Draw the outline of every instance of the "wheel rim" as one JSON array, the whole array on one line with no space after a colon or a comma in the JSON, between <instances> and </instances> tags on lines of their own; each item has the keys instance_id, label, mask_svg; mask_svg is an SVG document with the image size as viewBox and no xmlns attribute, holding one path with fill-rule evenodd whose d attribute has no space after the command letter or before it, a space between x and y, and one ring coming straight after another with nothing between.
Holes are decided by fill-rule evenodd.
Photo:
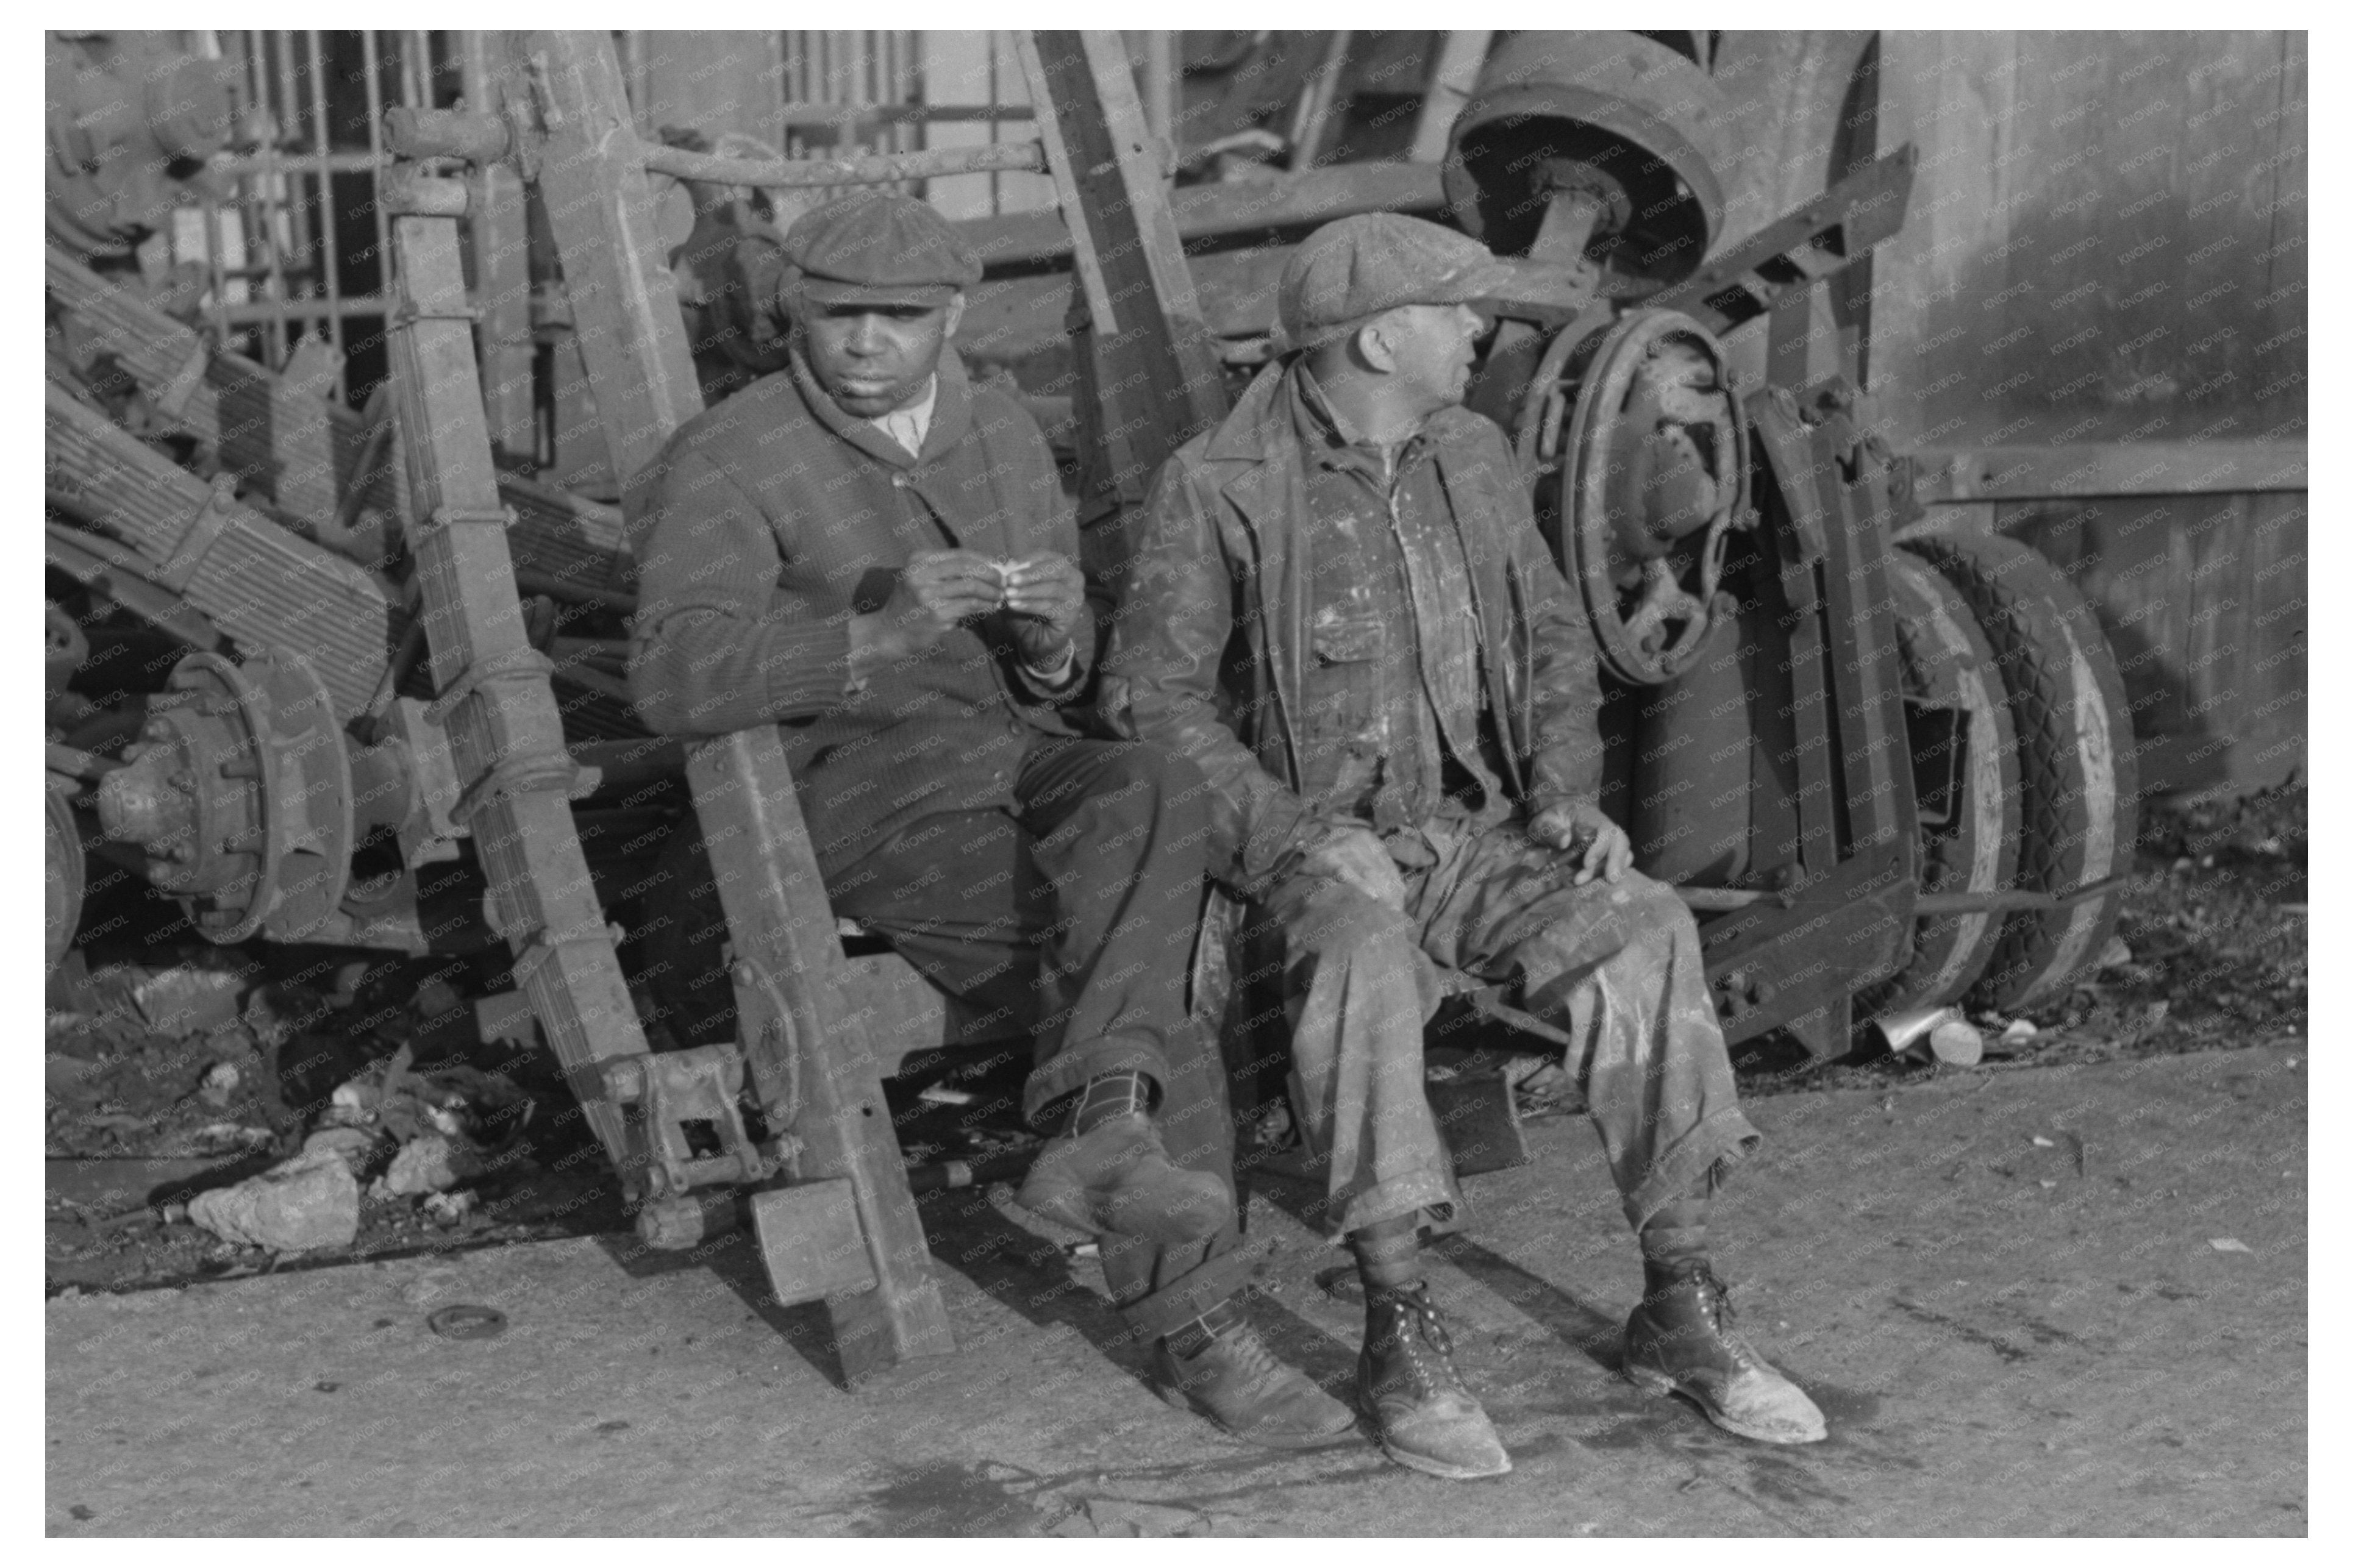
<instances>
[{"instance_id":1,"label":"wheel rim","mask_svg":"<svg viewBox=\"0 0 2353 1568\"><path fill-rule=\"evenodd\" d=\"M2090 608L2063 575L2038 553L2014 540L1970 532L1914 531L1900 545L1929 564L1963 599L1996 656L2017 738L2022 809L2016 883L2021 890L2065 895L2128 869L2136 823L2134 757L2121 675ZM1990 1008L2018 1010L2061 993L2096 961L2120 911L2121 895L2114 889L2063 907L2011 913L2004 921L1995 954L1969 994L1973 1003Z\"/></svg>"},{"instance_id":2,"label":"wheel rim","mask_svg":"<svg viewBox=\"0 0 2353 1568\"><path fill-rule=\"evenodd\" d=\"M1949 834L1924 822L1918 833L1925 890L1988 892L2006 886L2014 874L2020 815L2014 734L2008 717L2006 693L1966 602L1925 565L1893 551L1887 560L1894 598L1906 699L1965 711L1963 791L1956 826ZM1864 994L1864 1009L1873 1013L1949 1004L1963 995L1994 954L2000 921L1991 910L1922 918L1915 922L1910 961L1897 974ZM1960 874L1926 889L1927 874L1953 868Z\"/></svg>"}]
</instances>

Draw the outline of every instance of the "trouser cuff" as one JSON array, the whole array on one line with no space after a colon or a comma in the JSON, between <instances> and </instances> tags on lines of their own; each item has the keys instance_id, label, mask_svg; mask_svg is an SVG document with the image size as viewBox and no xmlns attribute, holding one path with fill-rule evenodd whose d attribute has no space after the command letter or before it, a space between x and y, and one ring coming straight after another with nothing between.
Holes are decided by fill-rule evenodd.
<instances>
[{"instance_id":1,"label":"trouser cuff","mask_svg":"<svg viewBox=\"0 0 2353 1568\"><path fill-rule=\"evenodd\" d=\"M1244 1289L1250 1275L1249 1256L1237 1247L1208 1258L1199 1266L1159 1290L1119 1309L1132 1339L1145 1345L1186 1325Z\"/></svg>"},{"instance_id":2,"label":"trouser cuff","mask_svg":"<svg viewBox=\"0 0 2353 1568\"><path fill-rule=\"evenodd\" d=\"M1461 1204L1461 1194L1450 1170L1423 1169L1388 1178L1360 1191L1334 1199L1326 1217L1327 1239L1342 1242L1347 1234L1390 1219Z\"/></svg>"},{"instance_id":3,"label":"trouser cuff","mask_svg":"<svg viewBox=\"0 0 2353 1568\"><path fill-rule=\"evenodd\" d=\"M1762 1142L1761 1135L1736 1107L1712 1113L1653 1159L1646 1175L1623 1199L1623 1209L1630 1225L1639 1232L1659 1209L1687 1195L1713 1173L1719 1178L1733 1166L1747 1159Z\"/></svg>"}]
</instances>

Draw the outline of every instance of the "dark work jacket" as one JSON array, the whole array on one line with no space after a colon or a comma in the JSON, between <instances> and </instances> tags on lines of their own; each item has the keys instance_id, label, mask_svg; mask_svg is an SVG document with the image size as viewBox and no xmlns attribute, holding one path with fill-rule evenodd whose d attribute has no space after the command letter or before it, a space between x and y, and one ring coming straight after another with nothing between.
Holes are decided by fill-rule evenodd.
<instances>
[{"instance_id":1,"label":"dark work jacket","mask_svg":"<svg viewBox=\"0 0 2353 1568\"><path fill-rule=\"evenodd\" d=\"M829 400L799 359L681 426L649 472L630 690L642 719L659 733L701 737L778 722L821 868L829 878L891 833L926 814L1007 805L1018 757L1036 735L1079 732L1052 700L1032 691L998 616L950 632L924 654L872 674L863 689L849 691L849 617L880 608L912 552L956 546L1002 559L1050 549L1077 559L1076 525L1035 420L1008 395L972 385L952 350L942 356L934 410L920 458ZM1091 661L1093 628L1084 617L1077 631L1080 674Z\"/></svg>"},{"instance_id":2,"label":"dark work jacket","mask_svg":"<svg viewBox=\"0 0 2353 1568\"><path fill-rule=\"evenodd\" d=\"M1296 521L1307 515L1305 451L1291 417L1282 381L1293 356L1261 372L1221 425L1185 444L1159 471L1145 506L1104 656L1099 701L1109 728L1180 750L1204 770L1214 791L1211 870L1245 895L1261 892L1313 825L1306 801L1329 781L1301 778L1303 680L1309 652L1309 588L1314 570ZM1599 698L1594 644L1583 614L1535 526L1528 493L1503 433L1491 420L1458 406L1438 411L1423 426L1469 571L1490 709L1502 720L1506 788L1525 815L1599 794L1602 748L1595 724Z\"/></svg>"}]
</instances>

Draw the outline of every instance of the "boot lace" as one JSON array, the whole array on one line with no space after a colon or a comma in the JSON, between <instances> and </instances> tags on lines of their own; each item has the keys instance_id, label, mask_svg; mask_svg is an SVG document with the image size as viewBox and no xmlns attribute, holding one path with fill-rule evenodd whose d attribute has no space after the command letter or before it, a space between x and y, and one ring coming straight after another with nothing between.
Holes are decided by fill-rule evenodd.
<instances>
[{"instance_id":1,"label":"boot lace","mask_svg":"<svg viewBox=\"0 0 2353 1568\"><path fill-rule=\"evenodd\" d=\"M1401 1345L1418 1365L1421 1358L1411 1354L1416 1338L1440 1357L1441 1380L1451 1383L1455 1381L1451 1361L1454 1349L1442 1310L1429 1297L1426 1281L1407 1289L1393 1289L1381 1292L1377 1299L1382 1310L1396 1314L1395 1331Z\"/></svg>"},{"instance_id":2,"label":"boot lace","mask_svg":"<svg viewBox=\"0 0 2353 1568\"><path fill-rule=\"evenodd\" d=\"M1215 1342L1225 1349L1231 1373L1248 1384L1256 1384L1279 1373L1282 1368L1251 1324L1245 1323L1218 1333Z\"/></svg>"},{"instance_id":3,"label":"boot lace","mask_svg":"<svg viewBox=\"0 0 2353 1568\"><path fill-rule=\"evenodd\" d=\"M1734 1326L1738 1316L1732 1303L1732 1288L1714 1274L1710 1266L1703 1263L1689 1272L1697 1289L1702 1311L1714 1326L1715 1336L1736 1365L1747 1368L1762 1368L1767 1365Z\"/></svg>"}]
</instances>

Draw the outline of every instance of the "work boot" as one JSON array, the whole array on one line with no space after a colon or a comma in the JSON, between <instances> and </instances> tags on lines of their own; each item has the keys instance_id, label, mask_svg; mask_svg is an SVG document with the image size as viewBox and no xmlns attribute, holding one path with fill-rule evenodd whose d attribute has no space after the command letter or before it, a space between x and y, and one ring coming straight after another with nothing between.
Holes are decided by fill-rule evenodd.
<instances>
[{"instance_id":1,"label":"work boot","mask_svg":"<svg viewBox=\"0 0 2353 1568\"><path fill-rule=\"evenodd\" d=\"M1152 1081L1137 1073L1118 1073L1092 1080L1072 1108L1060 1116L1066 1131L1048 1141L1015 1198L1023 1208L1074 1228L1134 1237L1164 1247L1199 1241L1215 1235L1233 1211L1232 1192L1218 1175L1179 1168L1170 1158L1147 1112Z\"/></svg>"},{"instance_id":2,"label":"work boot","mask_svg":"<svg viewBox=\"0 0 2353 1568\"><path fill-rule=\"evenodd\" d=\"M1683 1259L1666 1268L1646 1265L1646 1295L1629 1318L1624 1333L1624 1374L1640 1388L1657 1394L1683 1394L1694 1402L1713 1423L1736 1435L1760 1442L1794 1445L1822 1441L1828 1435L1822 1413L1800 1389L1764 1361L1742 1337L1728 1327L1734 1316L1726 1289L1704 1259Z\"/></svg>"},{"instance_id":3,"label":"work boot","mask_svg":"<svg viewBox=\"0 0 2353 1568\"><path fill-rule=\"evenodd\" d=\"M1321 1446L1349 1432L1355 1422L1354 1413L1302 1373L1279 1363L1248 1321L1239 1298L1232 1298L1155 1342L1153 1388L1170 1406L1197 1411L1226 1433L1246 1442L1274 1448L1302 1448Z\"/></svg>"},{"instance_id":4,"label":"work boot","mask_svg":"<svg viewBox=\"0 0 2353 1568\"><path fill-rule=\"evenodd\" d=\"M1356 1385L1356 1402L1385 1454L1402 1465L1442 1479L1465 1479L1506 1474L1513 1465L1485 1412L1463 1385L1451 1363L1452 1347L1439 1309L1430 1300L1425 1281L1407 1286L1376 1286L1368 1289L1366 1338L1359 1359Z\"/></svg>"}]
</instances>

